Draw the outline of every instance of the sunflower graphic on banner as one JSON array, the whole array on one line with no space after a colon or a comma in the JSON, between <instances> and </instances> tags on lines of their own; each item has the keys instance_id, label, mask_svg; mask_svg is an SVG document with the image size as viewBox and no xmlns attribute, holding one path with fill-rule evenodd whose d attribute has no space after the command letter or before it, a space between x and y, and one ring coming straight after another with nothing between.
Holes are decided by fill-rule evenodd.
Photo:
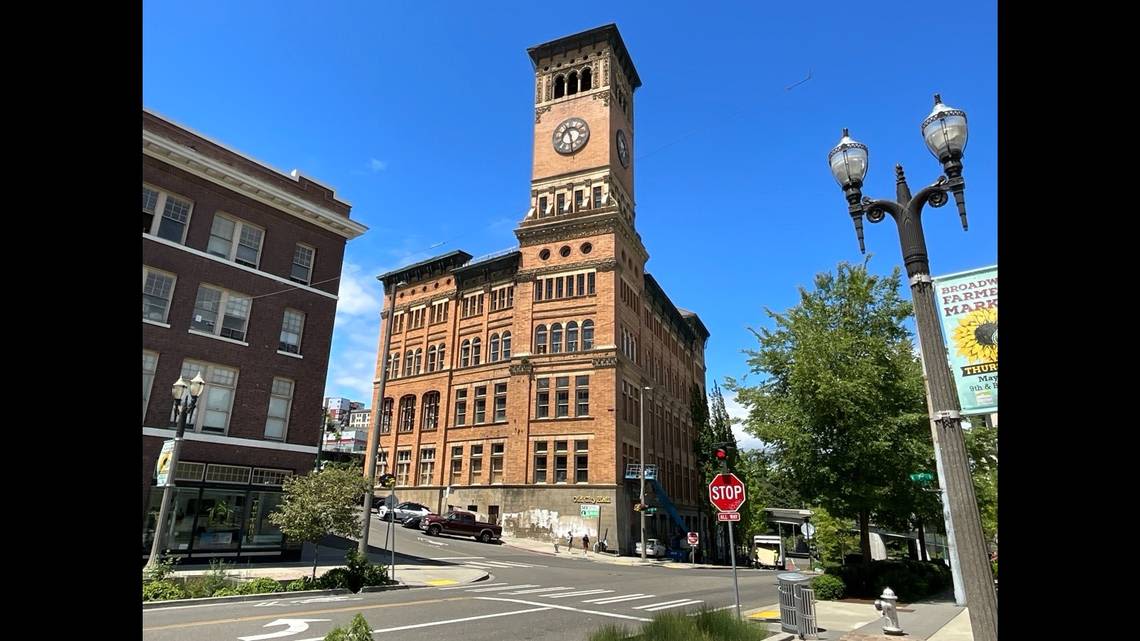
<instances>
[{"instance_id":1,"label":"sunflower graphic on banner","mask_svg":"<svg viewBox=\"0 0 1140 641\"><path fill-rule=\"evenodd\" d=\"M944 331L948 341L948 356L957 389L963 415L997 412L998 401L998 281L996 265L935 278L933 282Z\"/></svg>"}]
</instances>

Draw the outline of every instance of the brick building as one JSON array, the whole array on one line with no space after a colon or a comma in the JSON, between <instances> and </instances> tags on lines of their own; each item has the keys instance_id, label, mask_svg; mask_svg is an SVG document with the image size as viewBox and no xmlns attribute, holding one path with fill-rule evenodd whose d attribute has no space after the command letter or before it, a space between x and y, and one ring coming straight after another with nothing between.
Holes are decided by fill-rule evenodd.
<instances>
[{"instance_id":1,"label":"brick building","mask_svg":"<svg viewBox=\"0 0 1140 641\"><path fill-rule=\"evenodd\" d=\"M653 387L644 395L646 463L657 465L658 478L648 484L649 503L663 507L649 522L649 535L674 541L678 532L701 529L696 505L703 495L692 450L690 391L705 386L704 346L709 335L696 314L677 308L644 268L649 255L637 231L633 192L633 92L641 83L616 27L608 25L528 49L535 71L535 127L530 209L515 231L520 248L475 260L458 250L380 276L386 291L381 333L393 329L390 353L378 356L374 413L381 426L377 470L397 475L397 497L435 507L469 509L503 525L507 534L547 540L568 533L608 536L610 546L629 553L640 533L636 504L637 482L626 478L628 464L639 461L640 388ZM378 397L379 376L384 366L389 368L384 400ZM600 505L599 516L582 517L582 504ZM389 293L397 287L394 309Z\"/></svg>"},{"instance_id":2,"label":"brick building","mask_svg":"<svg viewBox=\"0 0 1140 641\"><path fill-rule=\"evenodd\" d=\"M279 500L283 478L312 469L321 432L322 402L345 242L362 234L367 228L349 218L350 207L330 190L295 171L288 176L146 110L142 133L143 213L143 361L142 470L143 556L148 556L163 490L155 487L154 467L163 442L174 437L171 386L181 376L188 380L200 372L207 383L187 430L177 470L169 545L173 554L191 556L280 556L286 548L281 535L266 519Z\"/></svg>"}]
</instances>

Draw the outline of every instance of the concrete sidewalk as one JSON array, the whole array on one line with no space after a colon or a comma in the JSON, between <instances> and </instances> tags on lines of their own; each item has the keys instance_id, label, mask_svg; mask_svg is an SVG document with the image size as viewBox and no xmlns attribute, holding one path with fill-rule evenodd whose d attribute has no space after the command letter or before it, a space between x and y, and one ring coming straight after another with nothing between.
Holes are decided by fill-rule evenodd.
<instances>
[{"instance_id":1,"label":"concrete sidewalk","mask_svg":"<svg viewBox=\"0 0 1140 641\"><path fill-rule=\"evenodd\" d=\"M525 539L502 537L503 544L541 554L616 565L633 566L660 566L672 569L712 568L717 569L730 569L729 566L702 564L692 564L685 562L678 562L671 559L661 559L647 558L644 562L638 556L621 556L611 553L583 552L580 539L576 539L574 547L567 549L565 538L561 539L557 547L557 552L553 541L543 542Z\"/></svg>"},{"instance_id":2,"label":"concrete sidewalk","mask_svg":"<svg viewBox=\"0 0 1140 641\"><path fill-rule=\"evenodd\" d=\"M932 641L973 641L967 609L956 606L951 596L940 595L930 600L909 604L899 604L899 623L906 635L889 637L890 639ZM825 641L876 641L885 637L882 629L885 619L874 606L872 601L851 599L842 601L816 601L817 626L820 630L818 638ZM744 612L745 618L764 623L774 632L780 632L779 607L778 603Z\"/></svg>"}]
</instances>

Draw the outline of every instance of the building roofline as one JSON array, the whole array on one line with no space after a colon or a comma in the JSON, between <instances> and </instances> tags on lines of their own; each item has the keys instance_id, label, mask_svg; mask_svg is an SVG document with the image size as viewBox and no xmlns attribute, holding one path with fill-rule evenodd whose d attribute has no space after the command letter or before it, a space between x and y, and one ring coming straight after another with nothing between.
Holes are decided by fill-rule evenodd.
<instances>
[{"instance_id":1,"label":"building roofline","mask_svg":"<svg viewBox=\"0 0 1140 641\"><path fill-rule=\"evenodd\" d=\"M461 250L453 250L453 251L398 268L377 276L376 278L383 283L386 289L400 280L417 280L417 272L430 271L434 268L442 271L446 271L464 264L473 257L469 254Z\"/></svg>"},{"instance_id":2,"label":"building roofline","mask_svg":"<svg viewBox=\"0 0 1140 641\"><path fill-rule=\"evenodd\" d=\"M657 300L665 310L666 314L675 325L680 333L691 342L695 341L697 335L692 326L687 322L678 309L672 302L664 291L652 276L647 272L643 272L643 278L646 292L653 298Z\"/></svg>"},{"instance_id":3,"label":"building roofline","mask_svg":"<svg viewBox=\"0 0 1140 641\"><path fill-rule=\"evenodd\" d=\"M598 27L529 47L527 51L532 61L532 66L537 67L540 59L573 49L577 49L601 41L607 41L613 49L617 57L617 62L622 68L629 80L632 89L637 89L642 84L633 62L615 23L610 23Z\"/></svg>"}]
</instances>

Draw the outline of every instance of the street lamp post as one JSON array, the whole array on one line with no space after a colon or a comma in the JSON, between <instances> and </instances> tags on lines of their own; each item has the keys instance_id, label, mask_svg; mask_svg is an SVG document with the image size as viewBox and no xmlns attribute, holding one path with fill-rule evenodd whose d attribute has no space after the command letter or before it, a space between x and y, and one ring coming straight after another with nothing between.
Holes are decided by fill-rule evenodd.
<instances>
[{"instance_id":1,"label":"street lamp post","mask_svg":"<svg viewBox=\"0 0 1140 641\"><path fill-rule=\"evenodd\" d=\"M936 447L942 446L942 485L951 513L974 641L997 641L997 602L961 427L960 405L949 368L939 355L945 354L944 338L939 321L927 250L921 225L922 208L927 204L937 208L946 204L951 193L956 203L963 229L967 229L961 159L967 139L966 112L945 106L937 93L933 112L922 121L921 133L928 148L942 165L945 174L912 196L900 164L896 166L896 201L863 197L861 190L868 166L867 146L850 138L846 128L839 143L829 154L829 165L847 200L861 249L865 252L862 221L864 214L871 223L881 222L889 213L896 222L911 290L922 353L930 356L924 363L930 389L931 413L937 424Z\"/></svg>"},{"instance_id":2,"label":"street lamp post","mask_svg":"<svg viewBox=\"0 0 1140 641\"><path fill-rule=\"evenodd\" d=\"M364 514L361 537L358 546L358 552L363 556L367 554L373 495L372 488L375 484L375 476L377 463L381 421L383 421L385 388L389 366L389 355L391 339L393 314L395 306L397 289L408 283L402 281L393 285L390 295L390 303L388 307L388 319L381 354L383 361L378 384L378 399L376 418L373 422L370 438L368 442L370 449L366 476L370 488L364 498Z\"/></svg>"},{"instance_id":3,"label":"street lamp post","mask_svg":"<svg viewBox=\"0 0 1140 641\"><path fill-rule=\"evenodd\" d=\"M180 451L188 419L192 414L206 383L199 372L188 384L181 376L172 386L172 395L174 399L174 410L177 416L177 428L170 460L168 481L164 489L159 515L155 525L153 541L147 564L148 569L157 565L166 535L166 528L175 487L176 474Z\"/></svg>"},{"instance_id":4,"label":"street lamp post","mask_svg":"<svg viewBox=\"0 0 1140 641\"><path fill-rule=\"evenodd\" d=\"M645 502L645 457L644 434L644 392L653 390L651 386L641 386L639 389L639 433L640 431L639 444L640 467L639 474L640 479L639 502L641 506L640 513L641 551L641 560L646 561L646 512L644 508Z\"/></svg>"}]
</instances>

